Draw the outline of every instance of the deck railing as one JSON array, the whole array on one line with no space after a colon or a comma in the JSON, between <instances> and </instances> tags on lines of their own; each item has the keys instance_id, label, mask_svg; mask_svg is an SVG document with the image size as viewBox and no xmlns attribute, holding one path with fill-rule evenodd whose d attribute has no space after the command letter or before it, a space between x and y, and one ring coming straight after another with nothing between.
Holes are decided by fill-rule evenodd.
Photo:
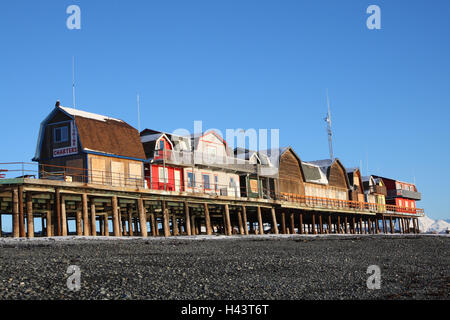
<instances>
[{"instance_id":1,"label":"deck railing","mask_svg":"<svg viewBox=\"0 0 450 320\"><path fill-rule=\"evenodd\" d=\"M170 178L154 180L151 176L137 177L115 172L95 170L88 170L83 168L67 167L44 164L39 165L35 163L13 162L15 163L0 163L0 182L5 179L22 178L65 181L69 183L76 182L122 187L141 189L160 190L177 193L202 194L216 196L225 196L239 199L254 198L254 193L250 196L245 185L240 185L238 180L227 184L219 184L212 180L208 181L183 181ZM360 211L365 211L375 213L398 213L424 215L424 210L419 208L403 207L394 205L363 202L301 195L286 193L276 193L261 186L259 194L262 199L280 200L299 204L303 206L315 208Z\"/></svg>"}]
</instances>

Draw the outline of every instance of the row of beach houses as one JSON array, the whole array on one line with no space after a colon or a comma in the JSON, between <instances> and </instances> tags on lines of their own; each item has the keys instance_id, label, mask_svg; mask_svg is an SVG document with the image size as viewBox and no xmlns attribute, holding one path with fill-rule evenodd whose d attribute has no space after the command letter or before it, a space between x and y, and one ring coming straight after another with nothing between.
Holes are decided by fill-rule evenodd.
<instances>
[{"instance_id":1,"label":"row of beach houses","mask_svg":"<svg viewBox=\"0 0 450 320\"><path fill-rule=\"evenodd\" d=\"M360 206L377 212L392 211L415 214L416 202L422 198L415 185L383 176L362 176L359 168L347 168L338 158L304 162L292 147L264 151L254 151L242 148L230 149L226 141L214 131L182 136L156 130L146 129L141 132L122 120L61 106L58 101L55 107L41 123L34 161L39 163L39 179L61 180L127 188L142 188L184 194L206 194L219 197L247 198L306 202L337 201L344 206Z\"/></svg>"}]
</instances>

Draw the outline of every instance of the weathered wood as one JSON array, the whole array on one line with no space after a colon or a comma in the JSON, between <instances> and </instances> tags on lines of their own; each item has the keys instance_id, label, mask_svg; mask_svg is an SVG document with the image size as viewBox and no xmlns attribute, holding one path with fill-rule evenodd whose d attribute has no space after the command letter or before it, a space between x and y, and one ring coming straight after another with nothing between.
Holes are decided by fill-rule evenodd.
<instances>
[{"instance_id":1,"label":"weathered wood","mask_svg":"<svg viewBox=\"0 0 450 320\"><path fill-rule=\"evenodd\" d=\"M127 215L128 231L128 235L130 236L134 236L133 227L132 216L132 212L131 205L127 205Z\"/></svg>"},{"instance_id":2,"label":"weathered wood","mask_svg":"<svg viewBox=\"0 0 450 320\"><path fill-rule=\"evenodd\" d=\"M337 231L339 235L341 232L341 224L340 215L337 215Z\"/></svg>"},{"instance_id":3,"label":"weathered wood","mask_svg":"<svg viewBox=\"0 0 450 320\"><path fill-rule=\"evenodd\" d=\"M155 215L152 211L152 213L150 213L150 219L151 223L152 235L153 237L157 236L158 227L157 224L155 217Z\"/></svg>"},{"instance_id":4,"label":"weathered wood","mask_svg":"<svg viewBox=\"0 0 450 320\"><path fill-rule=\"evenodd\" d=\"M163 222L164 236L167 237L171 236L170 231L170 224L169 219L170 221L169 215L169 211L166 205L166 201L162 201Z\"/></svg>"},{"instance_id":5,"label":"weathered wood","mask_svg":"<svg viewBox=\"0 0 450 320\"><path fill-rule=\"evenodd\" d=\"M208 204L206 203L204 203L205 221L206 227L206 231L207 235L212 235L212 232L211 223L209 211Z\"/></svg>"},{"instance_id":6,"label":"weathered wood","mask_svg":"<svg viewBox=\"0 0 450 320\"><path fill-rule=\"evenodd\" d=\"M312 214L312 232L313 234L317 234L316 230L315 219L315 214Z\"/></svg>"},{"instance_id":7,"label":"weathered wood","mask_svg":"<svg viewBox=\"0 0 450 320\"><path fill-rule=\"evenodd\" d=\"M96 218L96 208L95 203L91 198L90 205L90 216L91 222L90 224L91 228L90 233L92 236L96 236L97 235Z\"/></svg>"},{"instance_id":8,"label":"weathered wood","mask_svg":"<svg viewBox=\"0 0 450 320\"><path fill-rule=\"evenodd\" d=\"M52 237L53 235L53 225L52 216L52 212L47 206L46 217L46 232L48 237Z\"/></svg>"},{"instance_id":9,"label":"weathered wood","mask_svg":"<svg viewBox=\"0 0 450 320\"><path fill-rule=\"evenodd\" d=\"M191 226L191 221L190 217L189 206L187 202L184 202L185 218L185 227L187 235L192 235Z\"/></svg>"},{"instance_id":10,"label":"weathered wood","mask_svg":"<svg viewBox=\"0 0 450 320\"><path fill-rule=\"evenodd\" d=\"M111 200L112 204L112 209L113 229L113 233L115 237L120 237L121 235L120 227L119 222L119 215L118 204L118 200L117 196L113 196Z\"/></svg>"},{"instance_id":11,"label":"weathered wood","mask_svg":"<svg viewBox=\"0 0 450 320\"><path fill-rule=\"evenodd\" d=\"M240 235L244 235L244 229L242 219L242 215L240 210L238 210L237 214L238 222L238 226Z\"/></svg>"},{"instance_id":12,"label":"weathered wood","mask_svg":"<svg viewBox=\"0 0 450 320\"><path fill-rule=\"evenodd\" d=\"M109 227L109 216L107 212L106 215L104 217L104 228L105 236L110 236Z\"/></svg>"},{"instance_id":13,"label":"weathered wood","mask_svg":"<svg viewBox=\"0 0 450 320\"><path fill-rule=\"evenodd\" d=\"M228 236L232 235L231 223L230 219L229 206L228 204L225 204L224 208L225 214L226 228L226 232Z\"/></svg>"},{"instance_id":14,"label":"weathered wood","mask_svg":"<svg viewBox=\"0 0 450 320\"><path fill-rule=\"evenodd\" d=\"M138 201L139 218L140 230L141 231L140 234L142 237L146 237L148 236L147 223L146 213L146 209L144 205L144 202L142 198L139 198Z\"/></svg>"},{"instance_id":15,"label":"weathered wood","mask_svg":"<svg viewBox=\"0 0 450 320\"><path fill-rule=\"evenodd\" d=\"M274 233L277 234L279 234L279 232L277 223L276 214L275 208L271 208L272 220Z\"/></svg>"},{"instance_id":16,"label":"weathered wood","mask_svg":"<svg viewBox=\"0 0 450 320\"><path fill-rule=\"evenodd\" d=\"M285 212L282 212L281 215L281 224L282 234L287 234L286 225L285 216Z\"/></svg>"},{"instance_id":17,"label":"weathered wood","mask_svg":"<svg viewBox=\"0 0 450 320\"><path fill-rule=\"evenodd\" d=\"M179 234L178 223L178 219L176 215L177 214L172 214L172 224L173 232L174 236L178 236Z\"/></svg>"},{"instance_id":18,"label":"weathered wood","mask_svg":"<svg viewBox=\"0 0 450 320\"><path fill-rule=\"evenodd\" d=\"M328 215L328 231L330 235L332 232L332 224L331 215Z\"/></svg>"},{"instance_id":19,"label":"weathered wood","mask_svg":"<svg viewBox=\"0 0 450 320\"><path fill-rule=\"evenodd\" d=\"M86 193L83 193L82 196L82 203L83 221L83 232L84 236L89 236L90 234L89 222L88 207L88 197Z\"/></svg>"},{"instance_id":20,"label":"weathered wood","mask_svg":"<svg viewBox=\"0 0 450 320\"><path fill-rule=\"evenodd\" d=\"M259 229L259 234L263 235L264 233L264 229L262 217L261 211L261 207L259 206L257 206L257 214Z\"/></svg>"},{"instance_id":21,"label":"weathered wood","mask_svg":"<svg viewBox=\"0 0 450 320\"><path fill-rule=\"evenodd\" d=\"M304 234L303 218L303 214L301 211L299 214L299 232L300 234Z\"/></svg>"},{"instance_id":22,"label":"weathered wood","mask_svg":"<svg viewBox=\"0 0 450 320\"><path fill-rule=\"evenodd\" d=\"M319 213L319 222L320 234L323 234L323 228L322 217L322 213Z\"/></svg>"},{"instance_id":23,"label":"weathered wood","mask_svg":"<svg viewBox=\"0 0 450 320\"><path fill-rule=\"evenodd\" d=\"M13 205L13 216L12 220L13 224L13 237L17 239L20 235L20 231L19 214L19 202L18 189L14 188L12 193Z\"/></svg>"},{"instance_id":24,"label":"weathered wood","mask_svg":"<svg viewBox=\"0 0 450 320\"><path fill-rule=\"evenodd\" d=\"M27 192L26 195L27 216L27 234L28 238L34 238L34 224L33 209L32 196L31 192Z\"/></svg>"},{"instance_id":25,"label":"weathered wood","mask_svg":"<svg viewBox=\"0 0 450 320\"><path fill-rule=\"evenodd\" d=\"M60 203L60 214L59 219L60 217L61 228L60 230L61 234L59 235L63 236L67 236L67 230L68 232L67 223L66 208L64 196L60 195L62 196L58 197L61 200L57 201Z\"/></svg>"},{"instance_id":26,"label":"weathered wood","mask_svg":"<svg viewBox=\"0 0 450 320\"><path fill-rule=\"evenodd\" d=\"M246 209L246 206L242 206L243 220L244 227L244 231L245 235L248 235L249 234L248 225Z\"/></svg>"},{"instance_id":27,"label":"weathered wood","mask_svg":"<svg viewBox=\"0 0 450 320\"><path fill-rule=\"evenodd\" d=\"M293 234L295 233L295 220L294 213L292 210L289 215L290 215L290 233Z\"/></svg>"},{"instance_id":28,"label":"weathered wood","mask_svg":"<svg viewBox=\"0 0 450 320\"><path fill-rule=\"evenodd\" d=\"M57 236L61 236L62 234L62 230L61 211L61 198L60 191L57 187L55 190L54 199L56 215L56 234Z\"/></svg>"},{"instance_id":29,"label":"weathered wood","mask_svg":"<svg viewBox=\"0 0 450 320\"><path fill-rule=\"evenodd\" d=\"M348 232L348 219L347 215L345 215L344 220L345 225L344 226L344 231L346 235Z\"/></svg>"},{"instance_id":30,"label":"weathered wood","mask_svg":"<svg viewBox=\"0 0 450 320\"><path fill-rule=\"evenodd\" d=\"M26 236L25 223L24 218L25 220L24 214L24 210L23 195L24 197L23 189L23 185L20 185L18 190L19 200L19 219L20 233L20 237L22 237L22 238Z\"/></svg>"},{"instance_id":31,"label":"weathered wood","mask_svg":"<svg viewBox=\"0 0 450 320\"><path fill-rule=\"evenodd\" d=\"M76 213L76 232L77 236L82 236L82 212L79 210L77 210Z\"/></svg>"},{"instance_id":32,"label":"weathered wood","mask_svg":"<svg viewBox=\"0 0 450 320\"><path fill-rule=\"evenodd\" d=\"M192 214L190 217L191 221L190 226L191 224L191 233L192 235L196 235L197 234L196 231L195 220L195 216Z\"/></svg>"},{"instance_id":33,"label":"weathered wood","mask_svg":"<svg viewBox=\"0 0 450 320\"><path fill-rule=\"evenodd\" d=\"M356 234L356 222L354 214L352 217L352 233L355 234Z\"/></svg>"},{"instance_id":34,"label":"weathered wood","mask_svg":"<svg viewBox=\"0 0 450 320\"><path fill-rule=\"evenodd\" d=\"M360 230L360 234L363 234L363 229L362 218L360 215L359 220Z\"/></svg>"}]
</instances>

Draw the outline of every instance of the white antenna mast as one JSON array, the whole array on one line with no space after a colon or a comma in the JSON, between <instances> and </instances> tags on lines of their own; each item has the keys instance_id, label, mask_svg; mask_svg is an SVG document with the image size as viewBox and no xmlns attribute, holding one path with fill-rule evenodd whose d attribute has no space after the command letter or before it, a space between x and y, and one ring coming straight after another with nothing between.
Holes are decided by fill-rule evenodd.
<instances>
[{"instance_id":1,"label":"white antenna mast","mask_svg":"<svg viewBox=\"0 0 450 320\"><path fill-rule=\"evenodd\" d=\"M327 116L325 119L325 120L327 123L328 140L329 144L329 150L330 158L333 162L334 158L333 153L332 134L332 131L331 116L329 99L328 94L328 88L327 90L327 99L328 111Z\"/></svg>"},{"instance_id":2,"label":"white antenna mast","mask_svg":"<svg viewBox=\"0 0 450 320\"><path fill-rule=\"evenodd\" d=\"M138 92L137 97L137 105L138 121L138 129L139 133L141 131L140 128L140 97Z\"/></svg>"},{"instance_id":3,"label":"white antenna mast","mask_svg":"<svg viewBox=\"0 0 450 320\"><path fill-rule=\"evenodd\" d=\"M76 108L75 91L75 59L73 55L72 72L72 77L73 93L73 106L74 110Z\"/></svg>"}]
</instances>

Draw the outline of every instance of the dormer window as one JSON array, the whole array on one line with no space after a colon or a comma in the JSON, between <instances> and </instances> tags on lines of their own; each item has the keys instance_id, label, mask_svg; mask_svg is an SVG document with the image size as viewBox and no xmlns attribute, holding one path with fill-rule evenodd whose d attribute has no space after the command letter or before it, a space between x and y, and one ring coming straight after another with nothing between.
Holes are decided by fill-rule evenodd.
<instances>
[{"instance_id":1,"label":"dormer window","mask_svg":"<svg viewBox=\"0 0 450 320\"><path fill-rule=\"evenodd\" d=\"M66 126L62 127L54 128L54 142L57 143L67 142L68 140L68 128L69 127Z\"/></svg>"},{"instance_id":2,"label":"dormer window","mask_svg":"<svg viewBox=\"0 0 450 320\"><path fill-rule=\"evenodd\" d=\"M159 150L164 150L165 144L164 140L160 140L159 143Z\"/></svg>"}]
</instances>

